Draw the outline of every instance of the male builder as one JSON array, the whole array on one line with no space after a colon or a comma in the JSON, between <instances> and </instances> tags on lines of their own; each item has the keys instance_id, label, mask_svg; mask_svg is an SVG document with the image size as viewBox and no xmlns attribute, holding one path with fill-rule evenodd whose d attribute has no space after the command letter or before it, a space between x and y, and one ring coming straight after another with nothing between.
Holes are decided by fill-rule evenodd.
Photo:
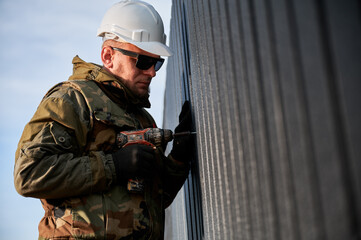
<instances>
[{"instance_id":1,"label":"male builder","mask_svg":"<svg viewBox=\"0 0 361 240\"><path fill-rule=\"evenodd\" d=\"M177 138L169 156L164 156L162 147L153 148L144 144L135 144L124 147L118 147L116 137L119 132L156 127L154 120L144 109L150 106L149 99L149 84L164 61L160 56L168 56L172 54L165 44L165 37L161 18L152 6L144 2L132 0L120 2L111 7L105 15L97 34L104 39L101 54L102 66L84 62L78 56L73 59L74 69L69 81L58 84L46 94L30 122L26 126L17 148L14 175L16 189L22 196L40 198L46 213L39 225L39 239L163 239L164 225L164 209L170 204L181 187L188 173L189 149L192 145L190 137ZM182 110L176 132L189 130L191 124L189 110L185 105ZM127 187L129 179L142 179L144 188L134 192Z\"/></svg>"}]
</instances>

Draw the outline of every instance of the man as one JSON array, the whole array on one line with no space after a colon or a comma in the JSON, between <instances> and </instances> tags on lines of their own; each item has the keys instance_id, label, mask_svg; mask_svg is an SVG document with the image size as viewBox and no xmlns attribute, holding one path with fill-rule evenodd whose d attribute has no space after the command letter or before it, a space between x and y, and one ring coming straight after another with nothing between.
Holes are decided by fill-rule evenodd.
<instances>
[{"instance_id":1,"label":"man","mask_svg":"<svg viewBox=\"0 0 361 240\"><path fill-rule=\"evenodd\" d=\"M15 187L22 196L40 198L46 213L39 225L39 239L162 239L164 228L164 210L172 201L184 182L189 170L189 156L193 143L190 137L177 138L168 157L163 156L163 147L154 148L143 144L134 144L119 149L116 138L118 132L157 127L154 120L143 108L149 107L149 84L164 60L159 57L172 55L170 49L166 46L162 20L153 7L145 2L130 0L120 2L111 7L105 15L97 35L104 38L101 54L103 66L87 63L76 56L73 60L74 67L73 74L68 81L58 84L46 94L30 122L26 125L18 146L14 171ZM189 131L191 126L189 106L185 104L180 115L180 123L174 132ZM127 187L129 179L137 179L142 182L143 189L132 190Z\"/></svg>"}]
</instances>

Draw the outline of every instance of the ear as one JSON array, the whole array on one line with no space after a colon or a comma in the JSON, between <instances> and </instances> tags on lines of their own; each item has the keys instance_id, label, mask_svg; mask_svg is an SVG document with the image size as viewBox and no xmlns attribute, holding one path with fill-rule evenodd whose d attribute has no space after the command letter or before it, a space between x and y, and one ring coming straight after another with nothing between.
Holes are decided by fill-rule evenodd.
<instances>
[{"instance_id":1,"label":"ear","mask_svg":"<svg viewBox=\"0 0 361 240\"><path fill-rule=\"evenodd\" d=\"M101 59L105 68L110 69L113 67L113 50L108 46L106 46L102 48L101 55Z\"/></svg>"}]
</instances>

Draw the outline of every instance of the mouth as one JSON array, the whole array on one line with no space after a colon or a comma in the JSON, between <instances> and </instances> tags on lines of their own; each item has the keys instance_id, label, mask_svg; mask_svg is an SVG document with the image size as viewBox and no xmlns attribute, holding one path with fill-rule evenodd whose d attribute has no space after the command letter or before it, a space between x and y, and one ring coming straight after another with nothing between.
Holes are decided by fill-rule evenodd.
<instances>
[{"instance_id":1,"label":"mouth","mask_svg":"<svg viewBox=\"0 0 361 240\"><path fill-rule=\"evenodd\" d=\"M150 82L138 82L138 86L140 86L142 88L149 88Z\"/></svg>"},{"instance_id":2,"label":"mouth","mask_svg":"<svg viewBox=\"0 0 361 240\"><path fill-rule=\"evenodd\" d=\"M141 87L144 88L149 88L149 86L151 82L150 80L141 80L140 82L139 80L137 84Z\"/></svg>"}]
</instances>

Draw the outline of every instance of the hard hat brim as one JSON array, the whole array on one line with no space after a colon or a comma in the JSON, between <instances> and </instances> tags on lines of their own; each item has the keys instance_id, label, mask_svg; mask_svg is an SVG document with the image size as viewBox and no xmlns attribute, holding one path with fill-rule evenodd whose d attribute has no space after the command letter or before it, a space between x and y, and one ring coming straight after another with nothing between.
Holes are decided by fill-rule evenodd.
<instances>
[{"instance_id":1,"label":"hard hat brim","mask_svg":"<svg viewBox=\"0 0 361 240\"><path fill-rule=\"evenodd\" d=\"M110 33L110 35L104 39L105 35L104 31L97 34L98 36L103 37L103 41L108 40L112 40L111 39L116 41L129 43L132 44L145 51L156 55L165 56L172 56L173 54L172 50L169 47L162 43L154 41L147 42L143 42L135 41L123 36L121 36L118 34Z\"/></svg>"},{"instance_id":2,"label":"hard hat brim","mask_svg":"<svg viewBox=\"0 0 361 240\"><path fill-rule=\"evenodd\" d=\"M173 55L173 53L169 47L159 42L140 42L134 41L127 39L123 39L127 42L136 46L141 49L145 51L156 55L165 56L169 56Z\"/></svg>"}]
</instances>

